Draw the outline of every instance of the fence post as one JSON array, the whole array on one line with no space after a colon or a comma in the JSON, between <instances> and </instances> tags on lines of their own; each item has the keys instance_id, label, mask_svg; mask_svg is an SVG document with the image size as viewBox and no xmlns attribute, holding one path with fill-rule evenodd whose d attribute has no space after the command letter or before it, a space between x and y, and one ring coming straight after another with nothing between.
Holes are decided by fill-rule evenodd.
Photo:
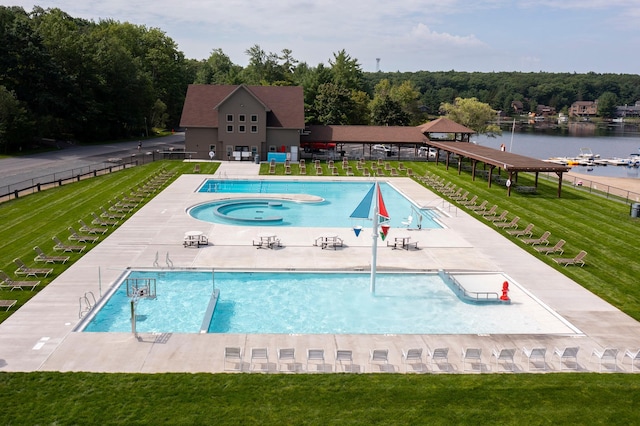
<instances>
[{"instance_id":1,"label":"fence post","mask_svg":"<svg viewBox=\"0 0 640 426\"><path fill-rule=\"evenodd\" d=\"M14 190L14 195L16 199L19 197L19 192L16 188L16 190Z\"/></svg>"}]
</instances>

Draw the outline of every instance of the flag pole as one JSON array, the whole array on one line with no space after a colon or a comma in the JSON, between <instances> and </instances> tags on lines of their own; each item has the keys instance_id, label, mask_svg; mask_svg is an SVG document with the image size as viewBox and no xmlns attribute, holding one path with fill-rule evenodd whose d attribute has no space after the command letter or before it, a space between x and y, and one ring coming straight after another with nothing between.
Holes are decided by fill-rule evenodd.
<instances>
[{"instance_id":1,"label":"flag pole","mask_svg":"<svg viewBox=\"0 0 640 426\"><path fill-rule=\"evenodd\" d=\"M378 195L379 187L377 181L375 184L376 190L374 194L375 202L374 207L372 237L372 251L371 264L370 287L370 292L375 295L376 266L377 260L377 246L378 236L379 216L378 218L379 210L379 201L378 203L379 193Z\"/></svg>"}]
</instances>

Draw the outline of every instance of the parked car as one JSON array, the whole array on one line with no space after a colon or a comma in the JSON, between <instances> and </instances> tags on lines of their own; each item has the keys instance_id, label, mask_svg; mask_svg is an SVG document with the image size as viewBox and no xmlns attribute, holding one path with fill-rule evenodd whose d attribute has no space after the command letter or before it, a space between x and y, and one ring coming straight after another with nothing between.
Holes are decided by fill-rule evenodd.
<instances>
[{"instance_id":1,"label":"parked car","mask_svg":"<svg viewBox=\"0 0 640 426\"><path fill-rule=\"evenodd\" d=\"M372 149L372 153L379 154L384 154L387 156L391 156L396 154L395 150L394 152L390 147L381 144L377 144L372 146L371 151Z\"/></svg>"},{"instance_id":2,"label":"parked car","mask_svg":"<svg viewBox=\"0 0 640 426\"><path fill-rule=\"evenodd\" d=\"M418 151L418 155L422 157L422 156L426 156L430 159L435 159L437 155L437 149L433 147L420 147Z\"/></svg>"}]
</instances>

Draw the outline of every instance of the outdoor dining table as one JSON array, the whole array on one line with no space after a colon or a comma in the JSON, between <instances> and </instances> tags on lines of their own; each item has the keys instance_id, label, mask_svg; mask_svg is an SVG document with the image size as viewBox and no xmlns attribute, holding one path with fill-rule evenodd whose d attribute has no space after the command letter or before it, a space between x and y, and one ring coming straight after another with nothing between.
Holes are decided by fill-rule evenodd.
<instances>
[{"instance_id":1,"label":"outdoor dining table","mask_svg":"<svg viewBox=\"0 0 640 426\"><path fill-rule=\"evenodd\" d=\"M402 249L409 250L410 246L415 245L417 248L417 243L411 244L410 241L411 237L409 236L403 236L399 237L395 237L394 240L394 244L392 245L393 249Z\"/></svg>"},{"instance_id":2,"label":"outdoor dining table","mask_svg":"<svg viewBox=\"0 0 640 426\"><path fill-rule=\"evenodd\" d=\"M207 245L208 243L206 236L204 236L202 231L187 231L184 235L184 240L183 245L186 247L198 247L201 245Z\"/></svg>"},{"instance_id":3,"label":"outdoor dining table","mask_svg":"<svg viewBox=\"0 0 640 426\"><path fill-rule=\"evenodd\" d=\"M259 242L256 244L258 249L263 248L268 248L272 249L277 244L278 240L276 234L272 232L264 232L258 234Z\"/></svg>"}]
</instances>

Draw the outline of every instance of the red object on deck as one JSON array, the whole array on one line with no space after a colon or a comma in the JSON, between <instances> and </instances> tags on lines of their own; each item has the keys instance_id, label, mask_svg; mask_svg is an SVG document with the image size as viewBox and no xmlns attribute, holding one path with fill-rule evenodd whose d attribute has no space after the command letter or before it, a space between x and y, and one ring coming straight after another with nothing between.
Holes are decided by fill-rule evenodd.
<instances>
[{"instance_id":1,"label":"red object on deck","mask_svg":"<svg viewBox=\"0 0 640 426\"><path fill-rule=\"evenodd\" d=\"M508 296L509 286L508 282L506 281L503 282L502 291L502 295L500 296L500 300L506 301L510 300Z\"/></svg>"}]
</instances>

